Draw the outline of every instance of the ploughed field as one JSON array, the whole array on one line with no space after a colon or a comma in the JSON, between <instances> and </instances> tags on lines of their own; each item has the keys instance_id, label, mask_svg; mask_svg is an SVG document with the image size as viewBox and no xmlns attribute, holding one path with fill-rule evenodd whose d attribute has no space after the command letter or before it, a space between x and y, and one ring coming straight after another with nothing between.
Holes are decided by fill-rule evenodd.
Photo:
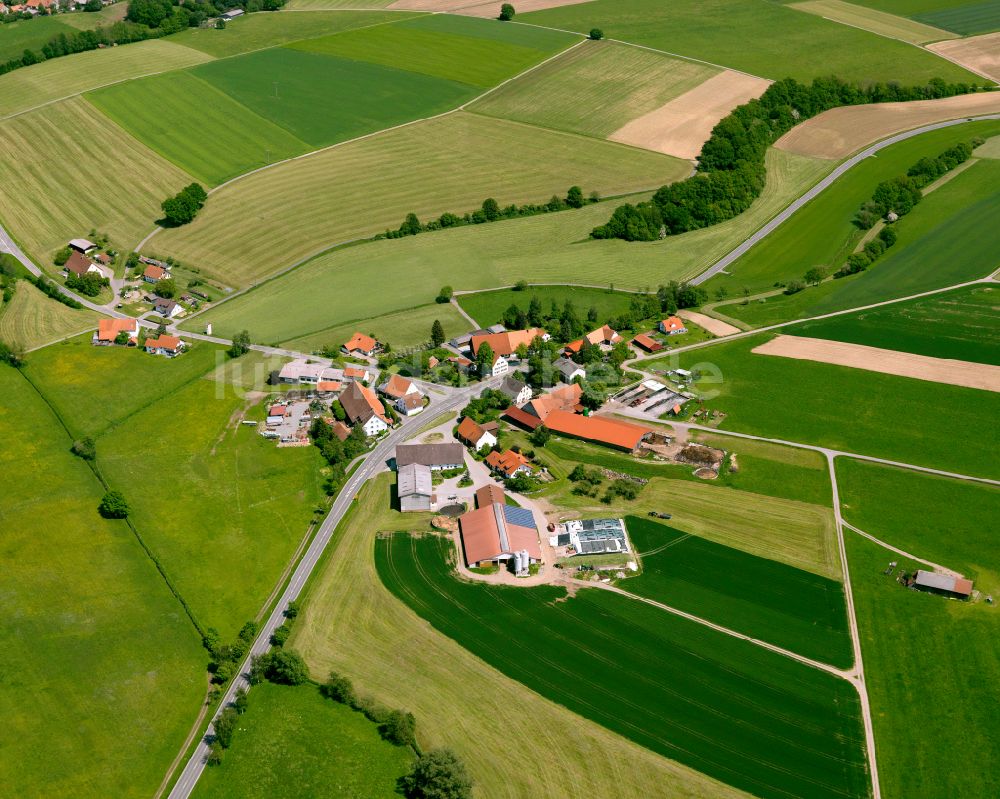
<instances>
[{"instance_id":1,"label":"ploughed field","mask_svg":"<svg viewBox=\"0 0 1000 799\"><path fill-rule=\"evenodd\" d=\"M847 681L631 599L595 589L582 589L570 598L562 588L543 587L528 589L479 585L458 580L447 560L454 547L450 539L396 535L376 539L376 567L388 589L434 626L506 674L559 703L659 753L762 797L864 797L869 790L857 696Z\"/></svg>"}]
</instances>

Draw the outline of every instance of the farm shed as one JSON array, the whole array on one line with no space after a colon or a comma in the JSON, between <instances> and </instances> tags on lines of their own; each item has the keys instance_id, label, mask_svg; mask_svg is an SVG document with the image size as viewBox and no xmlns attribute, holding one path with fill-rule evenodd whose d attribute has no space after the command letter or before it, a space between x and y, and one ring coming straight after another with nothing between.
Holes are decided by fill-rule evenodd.
<instances>
[{"instance_id":1,"label":"farm shed","mask_svg":"<svg viewBox=\"0 0 1000 799\"><path fill-rule=\"evenodd\" d=\"M541 551L533 515L530 510L499 502L494 502L459 516L459 524L466 564L471 567L509 561L518 552L526 552L530 562L541 562Z\"/></svg>"},{"instance_id":2,"label":"farm shed","mask_svg":"<svg viewBox=\"0 0 1000 799\"><path fill-rule=\"evenodd\" d=\"M431 469L423 464L411 463L398 469L397 476L397 490L401 512L430 511L434 500L433 494Z\"/></svg>"},{"instance_id":3,"label":"farm shed","mask_svg":"<svg viewBox=\"0 0 1000 799\"><path fill-rule=\"evenodd\" d=\"M415 463L427 466L434 470L444 470L460 468L464 466L464 447L458 442L434 444L402 444L397 446L395 458L397 469Z\"/></svg>"},{"instance_id":4,"label":"farm shed","mask_svg":"<svg viewBox=\"0 0 1000 799\"><path fill-rule=\"evenodd\" d=\"M913 585L920 590L960 599L968 599L972 592L973 586L972 581L964 578L922 570L917 570Z\"/></svg>"}]
</instances>

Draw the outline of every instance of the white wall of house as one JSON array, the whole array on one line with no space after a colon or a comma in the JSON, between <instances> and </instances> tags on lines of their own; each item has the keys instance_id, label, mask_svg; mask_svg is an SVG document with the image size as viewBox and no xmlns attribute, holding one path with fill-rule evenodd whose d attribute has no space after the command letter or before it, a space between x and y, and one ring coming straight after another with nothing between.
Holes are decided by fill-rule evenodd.
<instances>
[{"instance_id":1,"label":"white wall of house","mask_svg":"<svg viewBox=\"0 0 1000 799\"><path fill-rule=\"evenodd\" d=\"M389 429L387 424L380 418L376 416L372 416L366 423L365 421L363 428L367 436L372 437Z\"/></svg>"},{"instance_id":2,"label":"white wall of house","mask_svg":"<svg viewBox=\"0 0 1000 799\"><path fill-rule=\"evenodd\" d=\"M508 373L510 368L507 359L502 356L499 356L493 366L491 373L494 377Z\"/></svg>"}]
</instances>

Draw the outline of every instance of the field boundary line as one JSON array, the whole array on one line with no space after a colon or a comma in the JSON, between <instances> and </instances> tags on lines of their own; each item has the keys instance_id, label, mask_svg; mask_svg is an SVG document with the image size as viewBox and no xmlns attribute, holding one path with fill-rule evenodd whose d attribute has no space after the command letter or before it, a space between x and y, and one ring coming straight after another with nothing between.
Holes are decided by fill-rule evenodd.
<instances>
[{"instance_id":1,"label":"field boundary line","mask_svg":"<svg viewBox=\"0 0 1000 799\"><path fill-rule=\"evenodd\" d=\"M537 69L571 49L583 43L584 39L494 86L460 105L441 113L412 120L365 134L275 162L249 171L228 180L210 189L206 194L210 195L234 183L251 176L291 162L302 160L342 147L415 125L440 119L459 112L464 112L467 106L477 101L510 82ZM137 252L163 228L158 226L135 246L133 251ZM396 23L399 19L377 24L384 25ZM311 257L321 254L332 246L314 253ZM365 236L350 241L363 241L371 237ZM350 30L362 30L375 25Z\"/></svg>"},{"instance_id":2,"label":"field boundary line","mask_svg":"<svg viewBox=\"0 0 1000 799\"><path fill-rule=\"evenodd\" d=\"M858 694L865 736L867 757L872 790L872 799L881 799L874 725L864 672L863 655L851 580L841 512L841 504L835 464L836 455L828 451L826 457L829 478L831 483L832 497L838 551L841 562L845 600L854 657L854 665L851 681Z\"/></svg>"},{"instance_id":3,"label":"field boundary line","mask_svg":"<svg viewBox=\"0 0 1000 799\"><path fill-rule=\"evenodd\" d=\"M620 594L634 600L639 601L729 636L740 639L818 670L823 671L850 682L854 682L854 674L852 670L842 670L828 664L807 657L708 620L659 601L633 593L617 587L605 584L600 584L601 589Z\"/></svg>"},{"instance_id":4,"label":"field boundary line","mask_svg":"<svg viewBox=\"0 0 1000 799\"><path fill-rule=\"evenodd\" d=\"M934 571L958 577L963 576L958 572L936 563L932 562L901 549L864 531L843 519L842 525L855 533L886 549L910 560L916 561L924 565L931 567Z\"/></svg>"}]
</instances>

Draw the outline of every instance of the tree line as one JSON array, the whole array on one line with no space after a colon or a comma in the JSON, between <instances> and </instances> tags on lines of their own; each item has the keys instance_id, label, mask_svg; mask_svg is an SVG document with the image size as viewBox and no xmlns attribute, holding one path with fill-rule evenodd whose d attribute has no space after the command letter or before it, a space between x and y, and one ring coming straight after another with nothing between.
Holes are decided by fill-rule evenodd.
<instances>
[{"instance_id":1,"label":"tree line","mask_svg":"<svg viewBox=\"0 0 1000 799\"><path fill-rule=\"evenodd\" d=\"M207 200L207 193L200 184L193 182L185 187L177 194L164 200L161 204L161 208L164 214L164 224L173 227L183 225L192 221Z\"/></svg>"},{"instance_id":2,"label":"tree line","mask_svg":"<svg viewBox=\"0 0 1000 799\"><path fill-rule=\"evenodd\" d=\"M585 198L580 186L572 186L563 199L555 195L545 204L508 205L502 208L494 198L485 199L480 208L462 215L446 212L426 223L421 223L417 215L411 211L398 229L375 235L376 239L394 239L429 231L535 215L582 207L587 204L597 202L601 199L597 192L592 192L590 196Z\"/></svg>"},{"instance_id":3,"label":"tree line","mask_svg":"<svg viewBox=\"0 0 1000 799\"><path fill-rule=\"evenodd\" d=\"M808 85L789 78L774 83L760 97L736 108L716 125L701 151L695 175L683 181L661 187L649 201L618 206L607 223L593 229L591 236L598 239L616 238L631 241L649 241L714 225L743 213L762 192L766 179L765 155L769 146L798 123L834 107L874 103L936 99L980 91L978 84L948 83L939 78L931 79L926 85L905 87L895 83L876 83L866 86L858 86L834 77L816 79Z\"/></svg>"}]
</instances>

